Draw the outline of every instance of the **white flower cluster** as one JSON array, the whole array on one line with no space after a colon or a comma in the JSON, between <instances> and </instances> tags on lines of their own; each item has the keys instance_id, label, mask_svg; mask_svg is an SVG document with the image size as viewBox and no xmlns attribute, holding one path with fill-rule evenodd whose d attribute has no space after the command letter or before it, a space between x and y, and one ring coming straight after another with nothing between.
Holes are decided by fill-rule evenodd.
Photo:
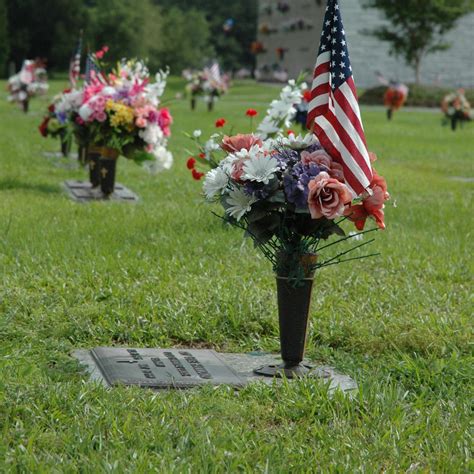
<instances>
[{"instance_id":1,"label":"white flower cluster","mask_svg":"<svg viewBox=\"0 0 474 474\"><path fill-rule=\"evenodd\" d=\"M145 91L147 97L156 108L160 102L159 98L160 99L163 94L165 90L169 73L169 68L165 71L161 70L155 75L155 83L150 83L146 86Z\"/></svg>"},{"instance_id":2,"label":"white flower cluster","mask_svg":"<svg viewBox=\"0 0 474 474\"><path fill-rule=\"evenodd\" d=\"M296 110L294 106L300 104L302 101L302 95L307 86L304 84L298 85L295 80L290 80L286 86L281 91L279 99L272 101L266 115L260 124L257 129L257 134L264 140L274 136L281 132L282 128L291 126L291 121L296 113Z\"/></svg>"},{"instance_id":3,"label":"white flower cluster","mask_svg":"<svg viewBox=\"0 0 474 474\"><path fill-rule=\"evenodd\" d=\"M83 90L73 90L67 93L63 93L53 99L53 101L55 104L55 111L59 114L67 114L73 112L77 112L81 106L83 99Z\"/></svg>"},{"instance_id":4,"label":"white flower cluster","mask_svg":"<svg viewBox=\"0 0 474 474\"><path fill-rule=\"evenodd\" d=\"M171 168L173 163L173 156L171 152L167 150L167 139L159 125L154 123L149 123L146 128L140 131L139 135L148 145L149 152L152 154L155 160L144 162L144 165L150 173L154 174Z\"/></svg>"},{"instance_id":5,"label":"white flower cluster","mask_svg":"<svg viewBox=\"0 0 474 474\"><path fill-rule=\"evenodd\" d=\"M220 162L218 167L209 171L206 175L203 185L203 189L207 200L212 201L219 195L223 195L227 214L235 219L240 220L251 208L251 206L257 199L245 193L243 189L232 184L233 179L238 175L239 181L246 182L268 184L275 176L275 174L280 168L279 162L268 154L265 146L253 145L249 150L243 149L237 152L229 154L225 159Z\"/></svg>"}]
</instances>

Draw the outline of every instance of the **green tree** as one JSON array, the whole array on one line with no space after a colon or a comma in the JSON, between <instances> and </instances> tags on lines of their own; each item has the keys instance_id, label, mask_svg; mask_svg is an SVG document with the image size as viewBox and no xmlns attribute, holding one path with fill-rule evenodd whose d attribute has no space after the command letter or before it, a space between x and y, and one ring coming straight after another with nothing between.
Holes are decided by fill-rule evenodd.
<instances>
[{"instance_id":1,"label":"green tree","mask_svg":"<svg viewBox=\"0 0 474 474\"><path fill-rule=\"evenodd\" d=\"M135 2L128 0L95 0L88 3L87 13L88 19L85 32L86 42L92 51L106 45L111 48L106 58L113 61L126 57L143 56L146 52L143 34L149 9L154 8L148 0L142 0Z\"/></svg>"},{"instance_id":2,"label":"green tree","mask_svg":"<svg viewBox=\"0 0 474 474\"><path fill-rule=\"evenodd\" d=\"M3 77L6 71L6 65L8 57L9 51L8 30L7 15L7 11L6 4L5 0L0 0L0 77Z\"/></svg>"},{"instance_id":3,"label":"green tree","mask_svg":"<svg viewBox=\"0 0 474 474\"><path fill-rule=\"evenodd\" d=\"M215 54L213 48L209 46L210 31L204 15L196 10L192 9L185 12L177 8L172 8L163 14L161 31L155 57L151 59L155 61L159 58L162 65L168 65L174 73L180 73L184 68L191 67L197 67L202 65L203 59L212 57Z\"/></svg>"},{"instance_id":4,"label":"green tree","mask_svg":"<svg viewBox=\"0 0 474 474\"><path fill-rule=\"evenodd\" d=\"M49 66L66 69L77 38L78 33L84 23L84 8L82 0L6 0L8 15L8 22L11 51L10 56L18 68L25 58L44 57L48 59Z\"/></svg>"},{"instance_id":5,"label":"green tree","mask_svg":"<svg viewBox=\"0 0 474 474\"><path fill-rule=\"evenodd\" d=\"M445 34L456 26L458 20L464 15L474 10L472 0L366 0L364 6L368 8L376 8L382 11L389 23L367 32L381 40L390 43L390 54L403 57L406 63L414 69L417 84L421 83L421 66L423 58L427 55L434 52L448 49L451 45L445 41Z\"/></svg>"},{"instance_id":6,"label":"green tree","mask_svg":"<svg viewBox=\"0 0 474 474\"><path fill-rule=\"evenodd\" d=\"M258 12L257 8L259 3L255 0L152 0L164 8L176 7L186 11L190 8L195 8L204 13L211 31L210 42L216 54L224 69L236 69L243 66L250 67L254 66L254 57L250 51L250 46L256 37ZM224 22L228 19L234 20L234 26L229 32L225 32L223 28Z\"/></svg>"}]
</instances>

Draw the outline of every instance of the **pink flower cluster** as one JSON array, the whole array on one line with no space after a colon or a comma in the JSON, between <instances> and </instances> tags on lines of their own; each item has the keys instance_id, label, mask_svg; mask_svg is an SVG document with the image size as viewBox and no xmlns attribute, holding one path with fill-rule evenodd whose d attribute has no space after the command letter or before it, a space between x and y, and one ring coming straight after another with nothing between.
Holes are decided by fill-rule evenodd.
<instances>
[{"instance_id":1,"label":"pink flower cluster","mask_svg":"<svg viewBox=\"0 0 474 474\"><path fill-rule=\"evenodd\" d=\"M329 176L341 182L344 182L344 178L343 167L338 163L333 160L323 149L311 152L303 151L301 154L301 160L303 164L308 165L312 163L316 164L320 167L322 166L326 168Z\"/></svg>"},{"instance_id":2,"label":"pink flower cluster","mask_svg":"<svg viewBox=\"0 0 474 474\"><path fill-rule=\"evenodd\" d=\"M161 128L162 129L165 136L169 136L171 132L170 127L173 122L173 120L170 112L168 108L163 108L159 110L158 123Z\"/></svg>"},{"instance_id":3,"label":"pink flower cluster","mask_svg":"<svg viewBox=\"0 0 474 474\"><path fill-rule=\"evenodd\" d=\"M134 112L136 117L135 121L135 125L139 128L146 128L150 124L156 124L162 129L163 133L166 137L170 136L171 132L170 127L173 122L171 114L168 108L164 108L157 110L154 106L150 105L146 105L141 107L135 108Z\"/></svg>"},{"instance_id":4,"label":"pink flower cluster","mask_svg":"<svg viewBox=\"0 0 474 474\"><path fill-rule=\"evenodd\" d=\"M88 103L88 107L92 110L92 112L88 120L90 122L95 120L99 122L103 122L107 119L107 115L105 111L105 106L108 98L101 95L93 97Z\"/></svg>"}]
</instances>

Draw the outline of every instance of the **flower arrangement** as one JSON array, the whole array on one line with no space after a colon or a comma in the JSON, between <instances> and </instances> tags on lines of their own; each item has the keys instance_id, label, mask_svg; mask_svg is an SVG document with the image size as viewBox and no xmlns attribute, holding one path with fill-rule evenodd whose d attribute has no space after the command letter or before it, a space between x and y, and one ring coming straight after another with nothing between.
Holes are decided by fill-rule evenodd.
<instances>
[{"instance_id":1,"label":"flower arrangement","mask_svg":"<svg viewBox=\"0 0 474 474\"><path fill-rule=\"evenodd\" d=\"M462 124L463 122L472 120L471 113L471 106L465 95L465 90L462 88L458 89L458 90L448 94L443 98L441 105L441 109L445 115L445 119L442 124L445 125L450 121L452 130L455 131L457 127L458 122Z\"/></svg>"},{"instance_id":2,"label":"flower arrangement","mask_svg":"<svg viewBox=\"0 0 474 474\"><path fill-rule=\"evenodd\" d=\"M403 84L394 82L390 82L389 86L385 92L384 97L384 104L387 108L387 116L389 120L392 118L393 112L399 109L403 106L407 99L409 90L407 86Z\"/></svg>"},{"instance_id":3,"label":"flower arrangement","mask_svg":"<svg viewBox=\"0 0 474 474\"><path fill-rule=\"evenodd\" d=\"M89 82L79 91L72 91L62 97L62 101L57 108L71 115L75 134L79 141L84 140L97 146L115 150L119 154L138 163L145 163L151 171L157 172L171 167L173 160L171 153L167 149L167 140L171 133L170 128L173 120L168 108L159 106L161 97L165 89L168 72L161 71L155 75L155 81L151 82L149 72L145 64L138 60L122 60L110 73L106 74L92 70ZM100 60L106 51L102 49L95 55Z\"/></svg>"},{"instance_id":4,"label":"flower arrangement","mask_svg":"<svg viewBox=\"0 0 474 474\"><path fill-rule=\"evenodd\" d=\"M48 91L49 87L47 80L47 75L44 63L40 60L25 60L19 73L16 74L10 77L7 84L7 89L9 93L8 101L26 104L30 98L40 95L44 95ZM24 106L26 113L28 108Z\"/></svg>"},{"instance_id":5,"label":"flower arrangement","mask_svg":"<svg viewBox=\"0 0 474 474\"><path fill-rule=\"evenodd\" d=\"M67 156L70 150L71 140L71 136L70 132L71 128L70 115L69 111L64 108L65 97L71 94L71 89L66 89L60 94L54 97L52 102L48 107L47 112L38 128L41 135L45 138L49 136L61 139L61 151L64 156Z\"/></svg>"},{"instance_id":6,"label":"flower arrangement","mask_svg":"<svg viewBox=\"0 0 474 474\"><path fill-rule=\"evenodd\" d=\"M271 139L264 141L256 134L225 136L220 145L226 156L217 166L205 175L203 189L207 201L221 203L225 213L223 218L231 224L244 230L272 263L277 275L302 279L309 271L301 265L301 256L315 254L329 245L322 245L323 241L337 233L343 242L353 236L346 237L340 223L346 219L354 222L357 229L363 230L368 217L374 218L379 228L384 228L384 203L389 197L385 180L375 172L370 188L366 195L356 198L345 183L343 168L327 154L313 134L302 136L291 133L285 138ZM344 261L344 252L325 261L312 264L311 270ZM369 241L355 246L351 250L365 246Z\"/></svg>"},{"instance_id":7,"label":"flower arrangement","mask_svg":"<svg viewBox=\"0 0 474 474\"><path fill-rule=\"evenodd\" d=\"M195 99L201 95L207 103L211 104L218 98L227 92L229 87L229 79L227 75L221 75L217 67L217 72L211 70L214 68L205 68L201 71L195 71L187 70L183 71L183 76L187 82L186 91L191 97L192 102ZM192 103L192 109L196 103Z\"/></svg>"},{"instance_id":8,"label":"flower arrangement","mask_svg":"<svg viewBox=\"0 0 474 474\"><path fill-rule=\"evenodd\" d=\"M385 180L375 172L370 189L365 196L357 198L346 185L342 166L331 158L312 134L298 135L289 129L298 105L305 101L306 85L300 81L290 81L282 90L278 99L271 102L266 114L254 133L228 136L225 132L226 120L222 118L214 122L217 130L206 140L202 140L202 132L196 129L190 137L198 147L198 153L190 156L185 164L196 181L204 178L203 188L207 201L219 201L225 210L224 220L244 230L271 261L278 274L285 272L295 275L302 269L287 262L282 265L280 257L283 253L298 256L319 251L321 242L333 234L340 235L343 241L353 236L346 237L339 223L345 220L352 221L358 230L363 231L368 218L374 218L378 228L384 228L384 203L389 197ZM249 108L245 113L252 123L258 111ZM318 268L341 260L331 258L330 262L320 262L316 264ZM206 173L202 170L204 166L211 169ZM371 153L371 159L375 162L376 156Z\"/></svg>"},{"instance_id":9,"label":"flower arrangement","mask_svg":"<svg viewBox=\"0 0 474 474\"><path fill-rule=\"evenodd\" d=\"M266 52L266 50L263 43L260 41L253 41L251 44L250 49L251 53L255 55L262 54Z\"/></svg>"}]
</instances>

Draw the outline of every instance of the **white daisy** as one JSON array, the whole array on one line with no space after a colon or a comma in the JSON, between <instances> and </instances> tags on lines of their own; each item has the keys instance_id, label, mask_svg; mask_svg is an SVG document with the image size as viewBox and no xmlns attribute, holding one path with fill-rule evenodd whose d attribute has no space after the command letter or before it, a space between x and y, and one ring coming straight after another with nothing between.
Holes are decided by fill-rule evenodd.
<instances>
[{"instance_id":1,"label":"white daisy","mask_svg":"<svg viewBox=\"0 0 474 474\"><path fill-rule=\"evenodd\" d=\"M304 136L297 134L299 135L290 134L282 140L282 145L287 146L295 150L301 150L305 149L314 144L318 142L318 141L314 134L309 133Z\"/></svg>"},{"instance_id":2,"label":"white daisy","mask_svg":"<svg viewBox=\"0 0 474 474\"><path fill-rule=\"evenodd\" d=\"M235 218L239 221L245 214L251 210L251 205L257 200L252 196L245 194L241 189L238 188L231 190L226 200L226 201L229 206L226 210L226 213Z\"/></svg>"},{"instance_id":3,"label":"white daisy","mask_svg":"<svg viewBox=\"0 0 474 474\"><path fill-rule=\"evenodd\" d=\"M206 196L206 200L211 200L219 193L223 194L228 184L229 180L228 175L224 172L222 168L218 167L218 168L213 169L206 174L203 185L203 190Z\"/></svg>"},{"instance_id":4,"label":"white daisy","mask_svg":"<svg viewBox=\"0 0 474 474\"><path fill-rule=\"evenodd\" d=\"M253 181L260 182L267 184L274 177L274 173L279 170L279 164L277 160L270 156L265 156L264 153L256 156L252 156L244 163L243 172L243 178Z\"/></svg>"},{"instance_id":5,"label":"white daisy","mask_svg":"<svg viewBox=\"0 0 474 474\"><path fill-rule=\"evenodd\" d=\"M199 138L202 134L202 131L198 129L196 130L194 130L193 135L195 138Z\"/></svg>"}]
</instances>

